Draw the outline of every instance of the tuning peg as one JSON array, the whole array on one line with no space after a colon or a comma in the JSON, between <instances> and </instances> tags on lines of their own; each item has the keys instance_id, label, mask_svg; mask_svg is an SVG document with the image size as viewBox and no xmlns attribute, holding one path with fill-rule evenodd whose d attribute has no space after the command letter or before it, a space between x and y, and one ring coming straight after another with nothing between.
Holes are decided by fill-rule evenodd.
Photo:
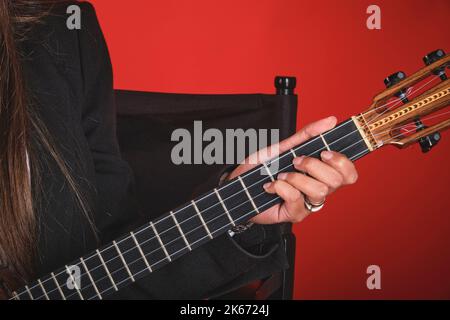
<instances>
[{"instance_id":1,"label":"tuning peg","mask_svg":"<svg viewBox=\"0 0 450 320\"><path fill-rule=\"evenodd\" d=\"M404 72L401 71L392 74L383 80L387 88L389 88L393 86L406 78L406 76Z\"/></svg>"},{"instance_id":2,"label":"tuning peg","mask_svg":"<svg viewBox=\"0 0 450 320\"><path fill-rule=\"evenodd\" d=\"M428 136L424 137L419 140L419 143L421 147L423 153L426 153L430 151L433 147L437 145L441 138L441 136L439 132L436 132Z\"/></svg>"},{"instance_id":3,"label":"tuning peg","mask_svg":"<svg viewBox=\"0 0 450 320\"><path fill-rule=\"evenodd\" d=\"M442 49L438 49L426 55L423 59L424 62L426 66L428 66L437 61L445 57L445 53ZM447 76L445 72L445 67L441 67L434 70L433 69L433 74L438 75L441 79L443 81L447 80Z\"/></svg>"},{"instance_id":4,"label":"tuning peg","mask_svg":"<svg viewBox=\"0 0 450 320\"><path fill-rule=\"evenodd\" d=\"M400 71L390 75L390 76L384 79L384 83L386 87L388 89L402 81L406 78L406 74L404 72ZM398 92L394 95L401 99L402 103L408 103L409 101L406 94L406 90L403 89Z\"/></svg>"},{"instance_id":5,"label":"tuning peg","mask_svg":"<svg viewBox=\"0 0 450 320\"><path fill-rule=\"evenodd\" d=\"M439 132L436 132L424 137L423 137L419 139L419 143L421 147L423 153L427 153L428 152L435 146L436 146L441 139L441 136ZM418 132L427 128L422 122L420 119L416 119L415 122L417 129Z\"/></svg>"}]
</instances>

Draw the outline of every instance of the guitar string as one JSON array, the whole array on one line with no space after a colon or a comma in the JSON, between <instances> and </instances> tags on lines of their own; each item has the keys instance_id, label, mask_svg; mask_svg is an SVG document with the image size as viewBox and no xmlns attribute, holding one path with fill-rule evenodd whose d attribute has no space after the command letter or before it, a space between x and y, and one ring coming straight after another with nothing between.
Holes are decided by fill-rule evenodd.
<instances>
[{"instance_id":1,"label":"guitar string","mask_svg":"<svg viewBox=\"0 0 450 320\"><path fill-rule=\"evenodd\" d=\"M280 199L277 197L272 200L258 207L258 209L262 208L273 202ZM176 241L177 241L183 238L179 237L164 245L168 248ZM249 199L247 201L236 206L230 209L229 211L235 211L239 207L246 203L249 204ZM225 213L206 221L208 223L217 219L224 216ZM352 145L348 146L338 152L342 152L351 147L355 144L362 142L362 139ZM221 230L229 227L229 224L218 229L213 231L212 233L216 233ZM162 249L157 249L144 255L147 257ZM143 259L141 257L127 264L129 266ZM112 275L118 272L125 270L123 266L121 268L114 271L110 274ZM162 262L168 258L163 259L158 261L150 266L153 267ZM145 271L149 269L144 267L144 269L132 275L136 276ZM200 226L186 233L186 235L204 227ZM361 154L367 152L367 150L364 150L353 157L351 160L358 157ZM255 199L262 195L267 194L263 191L252 198ZM113 287L109 287L100 293L100 296L107 291L113 289ZM188 248L184 246L182 249L172 254L172 256ZM204 237L190 244L194 245L198 242L208 237ZM128 278L123 281L116 283L116 286L126 281L131 280ZM280 169L283 170L290 168L292 164ZM74 292L65 298L69 298L75 295ZM241 217L242 218L254 212L254 209L251 212ZM96 281L98 282L108 277L104 277ZM147 240L141 244L144 244L151 240ZM93 287L92 283L86 287ZM89 299L94 298L99 295L95 295ZM81 279L84 274L83 274L78 278ZM325 150L322 146L321 150ZM256 183L249 187L256 185L257 183ZM43 295L37 299L44 297ZM263 179L258 182L263 181ZM127 252L125 250L124 254ZM51 291L47 293L51 293Z\"/></svg>"},{"instance_id":2,"label":"guitar string","mask_svg":"<svg viewBox=\"0 0 450 320\"><path fill-rule=\"evenodd\" d=\"M319 137L315 137L310 141L293 149L296 151L301 148L305 147L311 143L316 142ZM275 161L280 161L285 156L290 154L285 152L285 154L274 158L266 163L271 163ZM241 178L244 178L249 175L260 169L260 166L259 166L242 175ZM350 123L347 121L325 133L326 134L330 133L340 128L344 125ZM336 140L329 144L329 146L339 141L349 135L359 131L356 130ZM232 185L236 180L218 189L218 191L224 190L227 187ZM398 102L402 99L395 99L385 104L386 106L395 102ZM187 208L189 206L186 206L172 212L175 214ZM244 191L240 191L225 199L224 201L229 199L243 192ZM426 83L425 85L415 90L412 90L410 94L411 95L426 86ZM213 194L209 193L202 198L200 198L196 201L201 201ZM216 204L203 210L204 212L210 209L215 206L219 205L221 203L216 203ZM167 216L162 219L153 223L156 224L161 222L164 220L170 218ZM118 243L126 240L132 238L129 236L117 242ZM103 252L113 247L109 246L110 247L103 248L101 252ZM182 221L179 225L195 217L195 216ZM64 273L64 270L59 273L55 275L58 276ZM139 231L140 233L149 228L147 227ZM118 258L116 257L106 261L109 262ZM29 288L32 289L38 287L38 284ZM85 261L86 261L95 256L94 254L93 256L86 258ZM374 120L372 120L365 126L368 126ZM176 227L173 227L163 232L166 232ZM91 270L91 271L101 267L101 265ZM361 114L366 114L374 110L369 110L370 111ZM47 279L42 282L50 281L50 279ZM381 106L376 109L384 107L385 106ZM427 83L431 83L433 79ZM126 253L132 249L125 251ZM85 274L83 273L80 278ZM251 187L257 183L250 186ZM151 239L146 240L150 241Z\"/></svg>"},{"instance_id":3,"label":"guitar string","mask_svg":"<svg viewBox=\"0 0 450 320\"><path fill-rule=\"evenodd\" d=\"M443 116L447 114L450 114L450 111L448 111L428 117L424 118L421 118L421 121L425 121L429 120ZM403 126L399 127L400 130L409 128L413 129L417 129L417 125L412 123L408 123ZM407 132L405 133L409 133L411 132Z\"/></svg>"},{"instance_id":4,"label":"guitar string","mask_svg":"<svg viewBox=\"0 0 450 320\"><path fill-rule=\"evenodd\" d=\"M418 88L414 90L412 89L413 87L408 88L408 90L405 96L407 98L409 98L413 93L418 92L430 84L434 81L441 78L438 77L440 76L432 76L430 80L425 83ZM372 119L370 120L372 124L385 114L401 104L402 100L403 99L398 98L396 103L392 106L384 110Z\"/></svg>"},{"instance_id":5,"label":"guitar string","mask_svg":"<svg viewBox=\"0 0 450 320\"><path fill-rule=\"evenodd\" d=\"M391 104L396 104L388 108L387 108L377 115L377 118L381 116L386 112L392 110L390 109L396 106L397 106L399 102L403 102L401 101L403 100L397 97L389 101L388 101L384 104L374 108L372 108L360 114L364 116L365 116L380 109L384 108ZM414 86L409 87L406 92L405 97L409 97L414 93L419 91L427 86L432 82L438 79L440 79L440 77L436 75L430 75L430 80L423 84L418 88L414 90Z\"/></svg>"}]
</instances>

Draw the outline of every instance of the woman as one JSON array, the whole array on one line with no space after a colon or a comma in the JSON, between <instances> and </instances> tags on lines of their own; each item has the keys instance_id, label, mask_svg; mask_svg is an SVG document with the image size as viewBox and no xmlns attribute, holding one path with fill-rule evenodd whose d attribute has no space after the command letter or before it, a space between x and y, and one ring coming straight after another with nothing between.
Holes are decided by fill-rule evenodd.
<instances>
[{"instance_id":1,"label":"woman","mask_svg":"<svg viewBox=\"0 0 450 320\"><path fill-rule=\"evenodd\" d=\"M25 281L48 273L106 242L116 237L130 226L140 221L130 194L131 172L126 163L121 159L115 133L115 117L111 66L107 48L92 6L81 2L82 30L69 30L66 25L66 7L75 3L32 0L0 0L0 261L1 265L16 273ZM265 186L266 192L278 194L285 202L268 210L252 220L254 226L232 238L228 235L220 237L148 277L131 288L119 292L121 297L182 298L204 298L257 278L263 277L286 267L285 255L278 245L280 241L277 224L283 222L299 222L311 212L304 203L321 204L328 194L342 186L356 182L357 174L352 163L342 155L331 152L323 152L321 161L309 158L297 158L294 163L296 169L310 174L291 173L280 175L276 181ZM282 152L310 137L332 128L337 120L331 117L310 125L279 145ZM232 178L250 169L250 165L245 164L236 168L227 178ZM220 182L216 179L212 188Z\"/></svg>"}]
</instances>

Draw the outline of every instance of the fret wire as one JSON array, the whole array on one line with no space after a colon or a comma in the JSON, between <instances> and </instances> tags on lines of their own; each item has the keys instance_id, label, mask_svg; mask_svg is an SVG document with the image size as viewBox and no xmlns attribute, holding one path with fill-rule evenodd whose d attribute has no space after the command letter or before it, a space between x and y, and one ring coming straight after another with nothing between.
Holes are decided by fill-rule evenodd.
<instances>
[{"instance_id":1,"label":"fret wire","mask_svg":"<svg viewBox=\"0 0 450 320\"><path fill-rule=\"evenodd\" d=\"M31 300L35 300L31 292L29 287L28 286L27 284L25 287L25 288L27 292L31 299Z\"/></svg>"},{"instance_id":2,"label":"fret wire","mask_svg":"<svg viewBox=\"0 0 450 320\"><path fill-rule=\"evenodd\" d=\"M134 233L132 232L131 231L131 236L133 239L135 243L137 248L141 255L143 260L150 272L153 272L151 267L139 243L136 238Z\"/></svg>"},{"instance_id":3,"label":"fret wire","mask_svg":"<svg viewBox=\"0 0 450 320\"><path fill-rule=\"evenodd\" d=\"M259 211L255 203L254 202L254 201L249 192L242 178L239 176L238 178L241 183L243 188L244 188L244 190L250 201L256 212L259 214Z\"/></svg>"},{"instance_id":4,"label":"fret wire","mask_svg":"<svg viewBox=\"0 0 450 320\"><path fill-rule=\"evenodd\" d=\"M295 159L297 156L294 150L292 149L290 149L291 154L294 156Z\"/></svg>"},{"instance_id":5,"label":"fret wire","mask_svg":"<svg viewBox=\"0 0 450 320\"><path fill-rule=\"evenodd\" d=\"M66 267L66 271L70 278L72 279L74 288L75 288L81 300L84 300L84 298L82 294L79 289L75 279L72 274L68 266L66 264L65 269ZM81 279L81 274L80 276L80 281Z\"/></svg>"},{"instance_id":6,"label":"fret wire","mask_svg":"<svg viewBox=\"0 0 450 320\"><path fill-rule=\"evenodd\" d=\"M184 232L182 231L181 227L178 222L178 221L173 212L174 211L170 211L170 214L178 229L186 245L190 252L192 249L186 237L185 236Z\"/></svg>"},{"instance_id":7,"label":"fret wire","mask_svg":"<svg viewBox=\"0 0 450 320\"><path fill-rule=\"evenodd\" d=\"M153 231L155 234L165 254L169 262L171 262L171 258L167 250L154 225L151 221L150 223L151 228L152 226Z\"/></svg>"},{"instance_id":8,"label":"fret wire","mask_svg":"<svg viewBox=\"0 0 450 320\"><path fill-rule=\"evenodd\" d=\"M312 143L316 142L321 138L318 136L305 143L293 148L294 152L295 153L301 149L307 146ZM352 118L348 120L343 122L338 126L333 129L328 131L324 133L326 135L332 133L333 133L339 129L340 129L352 122ZM357 130L353 130L353 131L341 137L336 140L331 142L329 145L332 145L339 141L356 132L360 132ZM313 153L320 151L320 148L319 150L317 150Z\"/></svg>"},{"instance_id":9,"label":"fret wire","mask_svg":"<svg viewBox=\"0 0 450 320\"><path fill-rule=\"evenodd\" d=\"M207 232L207 233L211 240L213 237L206 223L203 218L203 217L194 200L192 200L191 203L200 219L204 227Z\"/></svg>"},{"instance_id":10,"label":"fret wire","mask_svg":"<svg viewBox=\"0 0 450 320\"><path fill-rule=\"evenodd\" d=\"M270 178L273 183L275 180L267 164L265 163L263 163L263 165Z\"/></svg>"},{"instance_id":11,"label":"fret wire","mask_svg":"<svg viewBox=\"0 0 450 320\"><path fill-rule=\"evenodd\" d=\"M64 301L65 299L66 301L66 298L56 278L54 273L52 272L51 271L51 276L53 279L54 283L55 283L58 290L60 294Z\"/></svg>"},{"instance_id":12,"label":"fret wire","mask_svg":"<svg viewBox=\"0 0 450 320\"><path fill-rule=\"evenodd\" d=\"M329 132L333 131L338 128L346 124L348 122L345 122L343 123L334 129ZM299 149L306 146L308 143L305 144L300 146L297 148ZM291 149L291 153L296 156L295 151ZM274 160L279 160L286 155L282 155L282 156ZM230 184L227 185L223 187L226 187L232 185ZM247 173L249 174L253 173L251 172ZM114 281L111 282L114 284ZM110 274L109 272L108 270L108 274ZM333 143L336 142L335 140ZM103 258L100 259L103 260ZM310 141L311 142L314 140ZM355 131L357 131L356 129ZM207 197L206 195L205 197ZM180 210L182 210L181 208ZM101 255L100 256L101 258ZM104 262L103 263L104 265Z\"/></svg>"},{"instance_id":13,"label":"fret wire","mask_svg":"<svg viewBox=\"0 0 450 320\"><path fill-rule=\"evenodd\" d=\"M96 253L97 255L101 261L102 264L112 284L115 291L118 291L118 289L115 283L107 266L99 250L97 248Z\"/></svg>"},{"instance_id":14,"label":"fret wire","mask_svg":"<svg viewBox=\"0 0 450 320\"><path fill-rule=\"evenodd\" d=\"M19 296L15 290L13 293L13 295L12 299L17 300L21 300Z\"/></svg>"},{"instance_id":15,"label":"fret wire","mask_svg":"<svg viewBox=\"0 0 450 320\"><path fill-rule=\"evenodd\" d=\"M291 149L287 152L267 162L271 163L277 161L279 161L289 154L289 151L294 157L298 157L298 156L295 151L298 151L319 140L321 136L317 136L312 138L308 141ZM348 120L343 122L334 128L324 133L327 134L331 133L343 127L353 120L350 119ZM331 145L340 140L353 133L358 132L358 130L355 130L331 143L329 144ZM251 174L259 168L256 168L252 170L241 176L243 177L241 178L245 178L246 176ZM319 150L314 150L316 151L310 154L313 154L316 152L320 151L320 147Z\"/></svg>"},{"instance_id":16,"label":"fret wire","mask_svg":"<svg viewBox=\"0 0 450 320\"><path fill-rule=\"evenodd\" d=\"M101 295L93 278L89 270L84 261L83 257L81 257L80 260L82 264L85 269L88 276L98 297L100 298L98 299L103 299Z\"/></svg>"},{"instance_id":17,"label":"fret wire","mask_svg":"<svg viewBox=\"0 0 450 320\"><path fill-rule=\"evenodd\" d=\"M46 300L50 300L46 291L40 279L36 280L38 281L38 283L42 290L46 299Z\"/></svg>"},{"instance_id":18,"label":"fret wire","mask_svg":"<svg viewBox=\"0 0 450 320\"><path fill-rule=\"evenodd\" d=\"M233 226L233 227L237 225L235 223L223 200L218 190L215 187L214 191L216 194L223 208L224 209L227 216Z\"/></svg>"},{"instance_id":19,"label":"fret wire","mask_svg":"<svg viewBox=\"0 0 450 320\"><path fill-rule=\"evenodd\" d=\"M118 246L117 245L116 241L113 241L113 244L122 262L125 267L126 270L129 275L129 276L133 283L135 281L134 277L129 268L126 261L123 256Z\"/></svg>"},{"instance_id":20,"label":"fret wire","mask_svg":"<svg viewBox=\"0 0 450 320\"><path fill-rule=\"evenodd\" d=\"M332 151L331 150L323 135L321 133L320 136L325 146L328 151Z\"/></svg>"}]
</instances>

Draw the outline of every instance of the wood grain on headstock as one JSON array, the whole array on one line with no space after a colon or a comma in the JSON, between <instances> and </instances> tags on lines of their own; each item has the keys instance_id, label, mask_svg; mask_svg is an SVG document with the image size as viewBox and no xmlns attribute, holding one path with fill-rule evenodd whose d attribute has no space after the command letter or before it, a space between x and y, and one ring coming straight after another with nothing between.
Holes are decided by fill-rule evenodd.
<instances>
[{"instance_id":1,"label":"wood grain on headstock","mask_svg":"<svg viewBox=\"0 0 450 320\"><path fill-rule=\"evenodd\" d=\"M354 118L355 123L357 121L367 143L375 150L383 145L392 144L401 147L407 146L421 138L430 134L450 128L450 119L445 119L439 123L429 128L416 132L412 129L413 134L402 135L400 129L405 125L414 123L414 121L442 109L449 105L450 101L450 80L441 81L433 72L440 68L450 68L450 55L446 55L445 57L434 63L422 69L393 86L385 90L376 96L369 110ZM396 95L400 90L405 92L410 88L417 85L423 80L431 76L435 78L427 82L431 88L426 89L419 95L413 98L409 97L410 101L404 104L400 102ZM388 102L396 98L397 103ZM399 105L396 109L392 107ZM386 106L390 104L390 109Z\"/></svg>"},{"instance_id":2,"label":"wood grain on headstock","mask_svg":"<svg viewBox=\"0 0 450 320\"><path fill-rule=\"evenodd\" d=\"M386 108L381 107L398 92L402 90L407 90L408 88L413 86L427 77L433 75L433 71L441 67L450 67L450 55L446 55L445 57L438 61L428 66L421 69L404 80L397 84L383 91L374 97L373 102L367 111L366 121L369 121L385 110Z\"/></svg>"},{"instance_id":3,"label":"wood grain on headstock","mask_svg":"<svg viewBox=\"0 0 450 320\"><path fill-rule=\"evenodd\" d=\"M373 135L378 144L393 144L401 146L405 143L404 138L398 137L394 134L400 126L414 122L415 119L423 117L441 109L447 106L450 101L450 80L446 80L437 86L416 98L412 101L396 109L390 111L378 119L369 124L368 129ZM420 132L419 135L423 136L425 132Z\"/></svg>"}]
</instances>

